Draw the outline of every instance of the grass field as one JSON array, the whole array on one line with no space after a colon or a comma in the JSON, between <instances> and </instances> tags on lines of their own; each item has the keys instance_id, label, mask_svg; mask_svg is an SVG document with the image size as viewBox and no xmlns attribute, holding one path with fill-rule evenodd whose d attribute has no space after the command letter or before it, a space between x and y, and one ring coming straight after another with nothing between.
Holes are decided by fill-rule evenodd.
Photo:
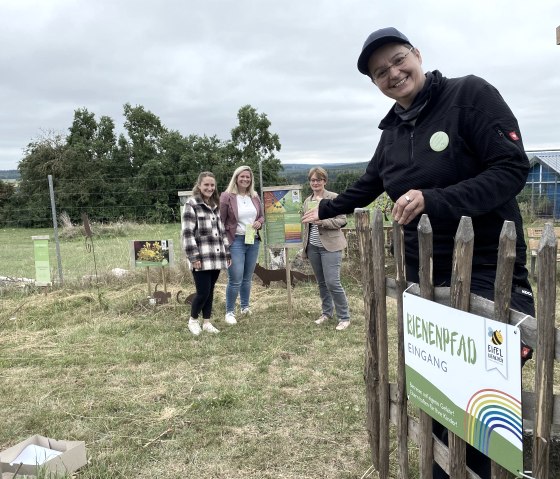
<instances>
[{"instance_id":1,"label":"grass field","mask_svg":"<svg viewBox=\"0 0 560 479\"><path fill-rule=\"evenodd\" d=\"M63 281L72 283L79 282L84 278L96 274L105 275L114 268L131 269L130 250L130 240L153 240L168 239L173 240L176 258L181 261L180 236L180 224L152 225L139 225L124 223L103 227L93 225L94 232L98 230L101 234L95 234L92 241L86 242L80 227L59 229L60 253ZM51 268L51 278L55 281L59 281L58 260L53 229L0 229L0 244L4 246L0 252L0 277L35 278L35 268L32 236L49 236L49 249Z\"/></svg>"},{"instance_id":2,"label":"grass field","mask_svg":"<svg viewBox=\"0 0 560 479\"><path fill-rule=\"evenodd\" d=\"M362 290L357 262L344 261L343 276L354 320L348 331L336 332L333 323L319 327L313 323L321 311L316 285L300 283L292 291L292 317L287 317L287 290L276 284L267 289L254 280L252 314L232 327L223 323L226 275L222 274L216 290L214 317L221 334L192 337L186 327L190 306L175 301L177 291L194 292L189 272L180 263L170 271L167 287L173 294L170 304L149 306L145 274L138 272L120 280L102 275L97 288L70 281L63 289L48 290L18 289L1 290L0 299L0 406L4 416L0 432L0 448L6 448L34 434L86 442L88 465L75 474L77 479L141 478L246 479L341 479L377 477L376 473L365 475L371 463L365 428L365 391L363 379L364 327ZM177 239L175 226L138 234L103 238L96 242L96 254L106 259L124 258L118 266L128 268L128 239ZM86 260L73 257L76 276L92 274L88 255ZM3 267L16 269L22 260L16 247L10 258L2 253ZM14 245L39 232L28 230L6 238ZM75 256L92 254L79 252L84 240L64 240L62 248L75 247ZM533 368L531 363L524 369L524 388L532 390ZM391 477L396 477L396 461L392 460ZM394 302L388 300L394 325ZM389 339L394 344L396 335L392 326ZM389 359L393 367L397 363L394 355ZM415 457L415 445L411 445L411 457Z\"/></svg>"},{"instance_id":3,"label":"grass field","mask_svg":"<svg viewBox=\"0 0 560 479\"><path fill-rule=\"evenodd\" d=\"M292 318L287 318L287 290L279 285L265 289L256 279L252 296L254 314L233 327L224 325L225 273L218 282L214 310L215 324L221 331L219 335L194 337L185 328L190 306L176 302L175 293L194 291L188 271L180 265L172 270L166 286L173 295L171 303L155 307L148 305L145 274L136 273L120 280L101 277L97 289L70 282L62 289L45 291L16 289L3 290L0 300L0 375L3 393L0 402L4 420L0 432L0 448L8 447L33 434L85 441L89 463L75 477L81 478L244 478L360 478L370 466L365 424L365 393L363 379L364 326L362 291L352 274L344 274L354 320L352 326L342 333L334 331L334 323L319 327L312 322L321 313L316 285L302 283L294 288ZM128 237L97 240L96 255L124 260L115 266L127 268ZM81 270L75 276L92 274L81 254L82 240L62 241L61 250L74 250L73 266L64 271ZM32 264L23 274L21 248L14 248L14 254L5 258L3 276L33 276ZM18 236L1 233L15 246L43 232L17 230ZM172 230L161 229L136 239L171 238ZM126 254L117 252L124 244Z\"/></svg>"}]
</instances>

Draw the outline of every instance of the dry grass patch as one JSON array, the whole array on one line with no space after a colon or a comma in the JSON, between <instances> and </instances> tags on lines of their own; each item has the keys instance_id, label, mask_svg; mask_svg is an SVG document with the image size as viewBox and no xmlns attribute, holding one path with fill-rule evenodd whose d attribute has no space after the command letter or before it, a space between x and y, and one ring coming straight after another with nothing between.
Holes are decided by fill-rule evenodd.
<instances>
[{"instance_id":1,"label":"dry grass patch","mask_svg":"<svg viewBox=\"0 0 560 479\"><path fill-rule=\"evenodd\" d=\"M343 280L349 297L352 325L344 332L334 331L335 321L317 327L314 322L321 312L316 284L297 284L292 293L292 315L288 316L287 291L280 283L265 289L256 279L253 288L252 317L240 317L237 327L224 324L226 274L222 274L216 287L214 323L221 331L220 335L191 336L186 327L190 306L176 302L175 295L181 289L186 295L194 291L191 280L179 271L167 283L172 295L171 303L155 307L148 306L146 278L101 284L99 290L74 287L38 295L13 292L2 296L0 304L0 379L3 390L0 400L4 421L0 433L0 447L4 448L36 433L61 439L85 440L90 463L76 475L77 479L151 478L244 479L349 479L361 478L371 463L365 428L364 351L364 322L362 289L357 279L344 273ZM396 301L387 299L390 316L389 343L396 344ZM532 389L532 363L524 369L524 388ZM390 347L391 381L395 381L396 347ZM416 461L417 447L410 444L411 463ZM397 477L396 460L391 462L391 477ZM357 266L345 261L345 267L356 274Z\"/></svg>"},{"instance_id":2,"label":"dry grass patch","mask_svg":"<svg viewBox=\"0 0 560 479\"><path fill-rule=\"evenodd\" d=\"M244 478L359 478L368 469L369 454L364 426L363 345L363 307L359 288L349 289L354 325L342 334L334 330L334 323L319 328L312 322L321 311L316 285L298 285L293 291L292 318L287 317L286 290L277 284L265 289L255 281L251 318L240 318L238 326L229 327L223 323L225 278L223 274L218 283L215 304L215 324L223 332L215 336L191 337L186 328L189 306L175 302L154 308L146 305L146 284L127 284L101 287L104 305L91 290L56 291L45 295L3 297L0 317L5 326L0 343L1 376L6 393L0 399L6 419L0 431L0 447L5 447L37 432L51 437L85 440L90 463L77 474L77 478ZM190 284L169 283L169 291L189 291Z\"/></svg>"}]
</instances>

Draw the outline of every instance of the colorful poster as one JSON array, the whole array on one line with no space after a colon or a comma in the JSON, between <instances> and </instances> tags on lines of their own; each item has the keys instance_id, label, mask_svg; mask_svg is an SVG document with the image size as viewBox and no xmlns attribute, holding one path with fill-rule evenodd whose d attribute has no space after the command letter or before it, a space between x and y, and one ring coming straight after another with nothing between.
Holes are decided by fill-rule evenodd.
<instances>
[{"instance_id":1,"label":"colorful poster","mask_svg":"<svg viewBox=\"0 0 560 479\"><path fill-rule=\"evenodd\" d=\"M301 185L290 185L292 186L272 187L263 188L263 192L267 241L267 245L279 247L301 246L302 240L302 229L301 216L302 210L301 189Z\"/></svg>"},{"instance_id":2,"label":"colorful poster","mask_svg":"<svg viewBox=\"0 0 560 479\"><path fill-rule=\"evenodd\" d=\"M464 440L517 476L523 469L520 333L518 328L435 303L404 292L403 297L403 312L407 392L410 401Z\"/></svg>"},{"instance_id":3,"label":"colorful poster","mask_svg":"<svg viewBox=\"0 0 560 479\"><path fill-rule=\"evenodd\" d=\"M133 267L160 267L167 266L173 263L173 244L172 240L133 240L131 243L131 261Z\"/></svg>"},{"instance_id":4,"label":"colorful poster","mask_svg":"<svg viewBox=\"0 0 560 479\"><path fill-rule=\"evenodd\" d=\"M47 286L51 284L50 260L49 257L49 245L48 247L49 236L32 236L34 248L35 270L36 277L35 280L37 286Z\"/></svg>"}]
</instances>

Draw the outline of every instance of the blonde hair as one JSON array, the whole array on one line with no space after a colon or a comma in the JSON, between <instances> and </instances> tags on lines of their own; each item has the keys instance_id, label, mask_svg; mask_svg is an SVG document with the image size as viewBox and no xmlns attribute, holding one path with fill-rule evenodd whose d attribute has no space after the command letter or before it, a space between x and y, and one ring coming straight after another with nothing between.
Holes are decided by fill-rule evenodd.
<instances>
[{"instance_id":1,"label":"blonde hair","mask_svg":"<svg viewBox=\"0 0 560 479\"><path fill-rule=\"evenodd\" d=\"M320 167L312 167L309 171L308 175L308 179L309 181L314 174L320 179L324 179L326 183L328 180L328 174L326 170L324 168Z\"/></svg>"},{"instance_id":2,"label":"blonde hair","mask_svg":"<svg viewBox=\"0 0 560 479\"><path fill-rule=\"evenodd\" d=\"M246 165L242 165L237 168L234 172L230 181L225 191L228 193L239 194L237 183L238 176L245 171L249 171L251 176L251 182L248 189L248 194L252 197L258 196L254 188L254 175L252 169Z\"/></svg>"},{"instance_id":3,"label":"blonde hair","mask_svg":"<svg viewBox=\"0 0 560 479\"><path fill-rule=\"evenodd\" d=\"M209 177L213 178L216 183L215 175L211 172L205 171L200 173L194 186L192 192L193 196L197 196L203 199L202 195L200 191L200 186L204 178ZM219 206L219 194L217 189L217 185L212 195L209 199L208 203L214 206Z\"/></svg>"}]
</instances>

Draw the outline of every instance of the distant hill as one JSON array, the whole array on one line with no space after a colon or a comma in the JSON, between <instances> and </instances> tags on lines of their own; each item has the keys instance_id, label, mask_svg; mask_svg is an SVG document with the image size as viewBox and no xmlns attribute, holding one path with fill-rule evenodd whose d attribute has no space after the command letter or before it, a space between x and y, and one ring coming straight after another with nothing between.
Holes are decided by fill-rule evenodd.
<instances>
[{"instance_id":1,"label":"distant hill","mask_svg":"<svg viewBox=\"0 0 560 479\"><path fill-rule=\"evenodd\" d=\"M283 164L284 175L289 182L294 184L305 183L307 182L307 174L310 168L314 166L321 166L328 171L330 180L335 180L338 175L344 173L362 173L364 172L368 162L360 162L358 163L332 163L320 165L314 164L307 164L303 163L297 164ZM18 170L0 170L0 180L20 180L20 174Z\"/></svg>"},{"instance_id":2,"label":"distant hill","mask_svg":"<svg viewBox=\"0 0 560 479\"><path fill-rule=\"evenodd\" d=\"M357 163L336 163L316 164L294 163L286 164L282 164L285 172L304 170L309 171L309 169L315 166L320 166L324 168L328 171L335 170L354 171L358 169L363 169L367 166L368 162L361 162Z\"/></svg>"},{"instance_id":3,"label":"distant hill","mask_svg":"<svg viewBox=\"0 0 560 479\"><path fill-rule=\"evenodd\" d=\"M20 178L20 174L18 170L0 170L0 180L19 180Z\"/></svg>"},{"instance_id":4,"label":"distant hill","mask_svg":"<svg viewBox=\"0 0 560 479\"><path fill-rule=\"evenodd\" d=\"M360 162L358 163L331 163L319 165L315 164L283 164L285 178L288 180L289 184L303 184L307 183L307 175L310 169L315 166L320 166L327 170L329 177L329 182L333 182L339 174L360 174L364 172L367 166L368 162Z\"/></svg>"}]
</instances>

